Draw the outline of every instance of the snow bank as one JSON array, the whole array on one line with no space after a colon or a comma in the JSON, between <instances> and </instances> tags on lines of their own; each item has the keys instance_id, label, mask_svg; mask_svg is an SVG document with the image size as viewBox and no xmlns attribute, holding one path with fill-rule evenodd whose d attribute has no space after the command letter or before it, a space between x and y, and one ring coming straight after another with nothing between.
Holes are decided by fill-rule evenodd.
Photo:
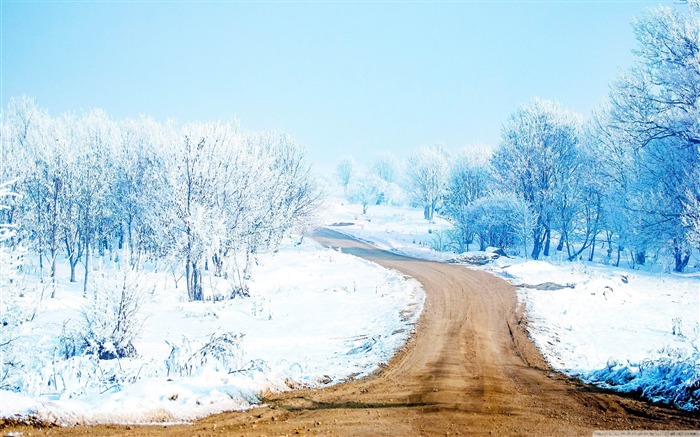
<instances>
[{"instance_id":1,"label":"snow bank","mask_svg":"<svg viewBox=\"0 0 700 437\"><path fill-rule=\"evenodd\" d=\"M20 393L0 389L0 416L33 416L40 419L64 424L182 422L227 410L246 409L259 402L259 394L267 390L280 391L298 387L318 387L369 374L388 361L407 340L421 311L424 295L417 282L358 258L321 247L308 239L298 247L290 243L275 255L261 257L250 286L251 298L217 302L187 302L182 280L177 289L172 273L149 271L144 277L149 293L142 310L144 321L143 331L135 345L139 357L119 360L98 360L93 356L61 357L60 337L81 325L80 310L90 297L83 297L81 284L60 283L54 300L46 296L39 302L36 318L26 325L15 349L20 351L23 364ZM213 358L190 367L174 365L184 363L182 356L190 355L223 333L235 333L241 351L225 365ZM64 278L67 265L61 264L58 278ZM26 306L38 305L27 295ZM411 317L404 317L406 308L410 311Z\"/></svg>"},{"instance_id":2,"label":"snow bank","mask_svg":"<svg viewBox=\"0 0 700 437\"><path fill-rule=\"evenodd\" d=\"M668 403L687 410L700 410L700 354L698 350L700 338L700 278L689 275L673 275L644 273L617 268L571 263L555 265L539 261L517 262L500 259L500 271L513 283L521 286L518 291L519 299L526 305L531 336L550 364L556 369L580 378L584 381L614 390L637 393L653 401ZM541 290L533 286L545 282L571 286L559 289Z\"/></svg>"}]
</instances>

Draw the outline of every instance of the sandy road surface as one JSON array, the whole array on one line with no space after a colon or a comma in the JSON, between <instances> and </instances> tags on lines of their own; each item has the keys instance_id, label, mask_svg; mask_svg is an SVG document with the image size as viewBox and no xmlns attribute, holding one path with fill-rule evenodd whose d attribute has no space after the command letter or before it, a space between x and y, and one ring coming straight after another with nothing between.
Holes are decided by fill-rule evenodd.
<instances>
[{"instance_id":1,"label":"sandy road surface","mask_svg":"<svg viewBox=\"0 0 700 437\"><path fill-rule=\"evenodd\" d=\"M515 291L508 283L491 275L459 266L422 261L395 255L353 240L331 230L317 231L316 239L325 245L335 247L414 277L422 283L427 294L424 311L419 321L415 338L381 371L372 377L320 390L305 390L269 395L264 401L270 406L243 413L227 413L208 417L191 425L173 426L128 427L110 426L38 429L6 427L3 433L14 430L33 435L175 435L179 436L258 435L293 435L297 434L395 436L433 435L589 435L597 429L700 429L700 417L597 390L548 369L541 355L527 338L522 314L516 306Z\"/></svg>"}]
</instances>

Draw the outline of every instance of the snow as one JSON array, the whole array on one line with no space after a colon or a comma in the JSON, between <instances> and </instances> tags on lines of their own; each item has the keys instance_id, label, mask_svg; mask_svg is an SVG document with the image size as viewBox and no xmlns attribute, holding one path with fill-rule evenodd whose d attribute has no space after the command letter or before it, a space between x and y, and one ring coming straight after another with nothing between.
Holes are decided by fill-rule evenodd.
<instances>
[{"instance_id":1,"label":"snow","mask_svg":"<svg viewBox=\"0 0 700 437\"><path fill-rule=\"evenodd\" d=\"M509 281L517 287L519 301L526 307L529 334L552 368L608 389L639 393L653 401L668 403L687 410L700 410L700 273L680 274L661 273L663 266L653 265L646 271L612 267L597 263L567 262L555 253L549 260L539 261L501 257L482 266L471 264L467 267L488 271ZM434 224L424 220L420 209L403 207L371 206L365 217L360 214L361 207L335 198L325 224L342 223L346 225L334 229L406 255L437 261L472 259L490 259L482 252L469 252L461 255L433 250L436 232L449 232L451 224L437 217Z\"/></svg>"},{"instance_id":2,"label":"snow","mask_svg":"<svg viewBox=\"0 0 700 437\"><path fill-rule=\"evenodd\" d=\"M500 259L501 265L492 270L499 270L515 284L529 285L518 289L519 299L526 305L531 337L553 368L578 377L585 381L616 390L641 392L652 400L672 403L679 407L691 410L700 409L700 353L700 277L693 275L655 274L605 266L574 263L554 265L540 261L531 261L508 264L512 261ZM574 286L555 290L539 290L531 287L545 282Z\"/></svg>"},{"instance_id":3,"label":"snow","mask_svg":"<svg viewBox=\"0 0 700 437\"><path fill-rule=\"evenodd\" d=\"M434 249L441 246L441 241L447 241L445 232L453 227L449 222L436 216L432 223L423 218L423 210L418 208L383 205L373 205L369 206L367 213L363 215L361 205L355 204L336 196L328 199L324 208L323 223L337 231L370 243L385 250L408 256L438 261L444 261L455 257L454 253L440 251Z\"/></svg>"},{"instance_id":4,"label":"snow","mask_svg":"<svg viewBox=\"0 0 700 437\"><path fill-rule=\"evenodd\" d=\"M163 423L190 421L220 411L245 409L260 403L261 393L300 387L319 387L370 374L389 359L408 339L422 308L424 294L416 281L358 258L321 247L307 238L298 246L289 241L277 254L261 256L250 285L251 297L217 302L188 302L182 280L177 289L171 273L157 272L152 266L143 276L143 284L149 291L142 309L143 331L135 345L139 357L98 361L94 356L60 357L59 336L79 328L82 321L80 310L90 299L83 296L81 283L59 282L55 300L48 298L48 290L39 302L28 294L23 304L39 308L34 321L23 325L23 334L15 347L21 351L25 365L20 394L0 389L0 416L30 416L63 424L88 423ZM240 332L240 354L231 358L241 370L230 373L222 363L210 357L206 364L198 363L187 373L168 371L219 334ZM58 277L67 278L67 264L60 263ZM175 345L183 356L170 355ZM102 269L109 271L110 263L104 261ZM411 312L408 318L401 312L407 309Z\"/></svg>"}]
</instances>

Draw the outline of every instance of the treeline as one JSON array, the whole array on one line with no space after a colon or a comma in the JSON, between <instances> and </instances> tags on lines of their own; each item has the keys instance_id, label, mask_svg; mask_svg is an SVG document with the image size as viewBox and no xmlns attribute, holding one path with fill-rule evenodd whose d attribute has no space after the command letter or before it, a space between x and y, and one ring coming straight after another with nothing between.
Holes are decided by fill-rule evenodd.
<instances>
[{"instance_id":1,"label":"treeline","mask_svg":"<svg viewBox=\"0 0 700 437\"><path fill-rule=\"evenodd\" d=\"M608 102L587 120L554 102L537 99L518 108L503 125L500 144L489 153L468 151L452 158L439 146L421 148L406 159L401 185L413 204L425 208L425 219L432 219L435 210L455 224L455 229L450 238L454 249L463 251L475 242L482 249L493 246L517 250L536 259L558 251L571 260L584 257L593 260L597 250L604 250L604 259L617 266L625 256L632 266L645 263L649 257L671 254L674 270L680 272L686 268L693 252L700 248L700 7L691 1L686 12L663 7L652 9L633 25L638 43L635 64L611 85ZM338 166L338 176L350 197L367 205L384 202L387 179L377 185L378 171L370 171L355 188L346 176L353 161L346 159Z\"/></svg>"},{"instance_id":2,"label":"treeline","mask_svg":"<svg viewBox=\"0 0 700 437\"><path fill-rule=\"evenodd\" d=\"M55 117L42 110L29 97L12 98L3 116L2 180L13 181L11 190L23 196L8 199L0 221L16 228L11 245L25 247L38 255L41 278L56 278L56 260L65 255L70 266L70 281L76 282L76 266L83 265L83 286L86 291L94 257L106 257L138 270L144 260L168 261L176 277L184 276L189 299L221 298L205 291L203 278L205 274L228 279L231 284L228 297L247 293L246 280L255 254L264 250L274 250L293 226L303 227L316 207L319 196L302 148L284 134L243 132L236 123L161 124L149 118L113 120L100 110L93 110L81 115L65 114Z\"/></svg>"}]
</instances>

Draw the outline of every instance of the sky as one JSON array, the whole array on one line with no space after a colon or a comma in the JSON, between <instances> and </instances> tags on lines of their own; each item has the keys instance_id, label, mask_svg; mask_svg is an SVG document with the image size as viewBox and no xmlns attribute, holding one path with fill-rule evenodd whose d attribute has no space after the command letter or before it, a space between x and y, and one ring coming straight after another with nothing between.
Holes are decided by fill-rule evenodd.
<instances>
[{"instance_id":1,"label":"sky","mask_svg":"<svg viewBox=\"0 0 700 437\"><path fill-rule=\"evenodd\" d=\"M135 117L143 113L162 121L172 119L179 122L239 119L244 128L254 130L273 129L289 133L307 148L310 157L321 166L332 166L344 155L370 158L380 151L389 151L401 157L420 145L442 143L449 152L479 144L493 146L499 143L501 125L518 106L538 97L558 100L563 106L587 115L605 99L610 81L633 61L634 37L630 22L657 2L597 1L473 1L295 2L55 1L1 1L1 102L4 108L11 97L23 94L36 98L37 104L54 114L101 108L114 118Z\"/></svg>"}]
</instances>

